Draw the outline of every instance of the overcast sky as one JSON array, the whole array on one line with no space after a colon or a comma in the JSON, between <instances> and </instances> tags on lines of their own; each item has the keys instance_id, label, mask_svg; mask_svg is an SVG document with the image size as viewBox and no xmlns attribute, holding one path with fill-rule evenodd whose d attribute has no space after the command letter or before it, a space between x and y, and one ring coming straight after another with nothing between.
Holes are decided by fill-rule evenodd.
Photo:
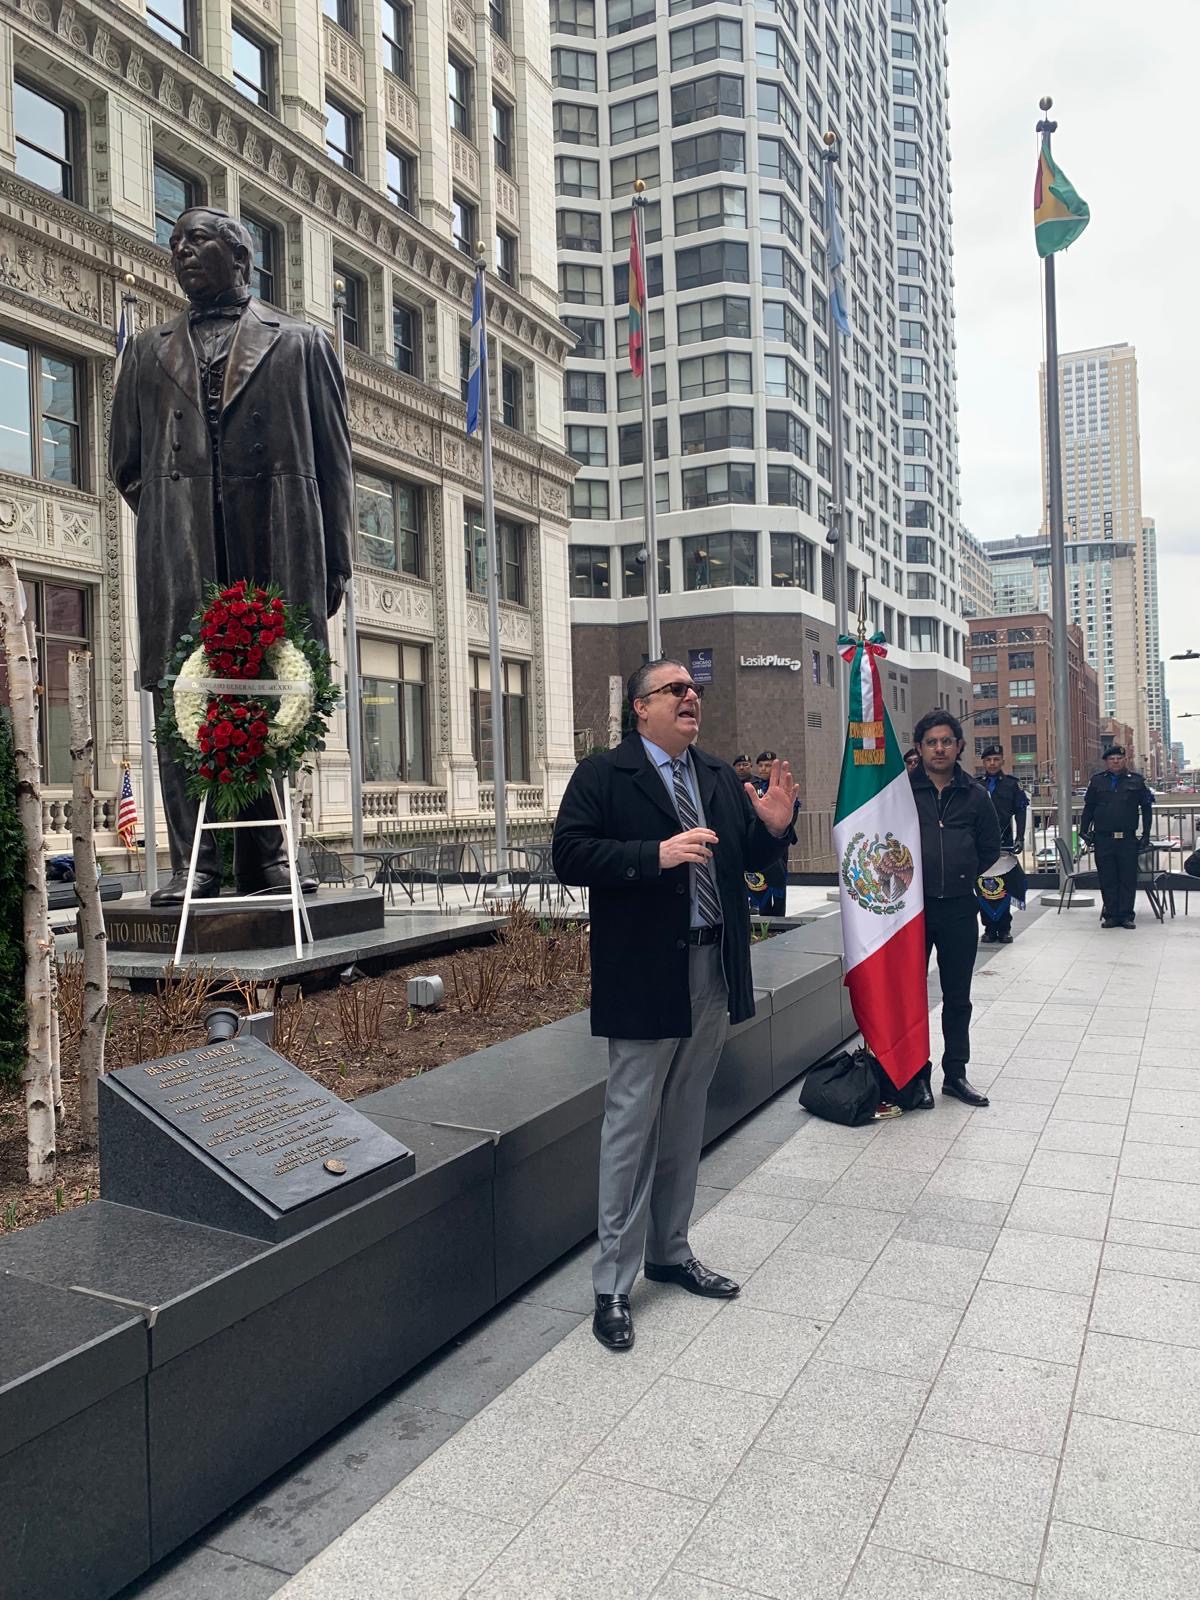
<instances>
[{"instance_id":1,"label":"overcast sky","mask_svg":"<svg viewBox=\"0 0 1200 1600\"><path fill-rule=\"evenodd\" d=\"M1092 0L1085 8L1058 0L949 0L950 102L963 521L982 539L1038 532L1040 524L1038 369L1043 352L1040 262L1033 242L1032 201L1040 96L1054 96L1054 158L1091 207L1092 221L1080 240L1057 258L1059 351L1127 341L1136 347L1139 368L1143 512L1157 519L1162 654L1200 646L1200 511L1196 483L1200 449L1200 326L1196 291L1200 268L1200 144L1196 132L1200 11L1193 0ZM1197 713L1172 727L1192 762L1200 761L1200 663L1168 663L1167 686L1173 713Z\"/></svg>"}]
</instances>

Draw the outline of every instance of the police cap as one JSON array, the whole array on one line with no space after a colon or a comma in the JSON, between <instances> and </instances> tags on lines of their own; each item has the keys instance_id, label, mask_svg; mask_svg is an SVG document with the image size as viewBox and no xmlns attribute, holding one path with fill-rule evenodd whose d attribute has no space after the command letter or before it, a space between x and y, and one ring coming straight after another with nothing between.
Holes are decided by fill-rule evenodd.
<instances>
[{"instance_id":1,"label":"police cap","mask_svg":"<svg viewBox=\"0 0 1200 1600\"><path fill-rule=\"evenodd\" d=\"M1004 752L1002 746L997 743L992 743L985 747L981 753L982 758L986 758L994 756L1003 756Z\"/></svg>"},{"instance_id":2,"label":"police cap","mask_svg":"<svg viewBox=\"0 0 1200 1600\"><path fill-rule=\"evenodd\" d=\"M1124 746L1114 744L1106 748L1103 753L1103 759L1106 760L1111 757L1123 757L1127 754Z\"/></svg>"}]
</instances>

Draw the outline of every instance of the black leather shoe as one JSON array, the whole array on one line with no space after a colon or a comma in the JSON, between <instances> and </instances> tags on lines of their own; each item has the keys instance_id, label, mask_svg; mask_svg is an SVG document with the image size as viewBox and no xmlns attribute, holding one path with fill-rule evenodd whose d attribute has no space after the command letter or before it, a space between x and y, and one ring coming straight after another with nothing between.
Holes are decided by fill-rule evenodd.
<instances>
[{"instance_id":1,"label":"black leather shoe","mask_svg":"<svg viewBox=\"0 0 1200 1600\"><path fill-rule=\"evenodd\" d=\"M1109 917L1102 916L1100 924L1102 929L1110 929L1118 927L1120 925L1117 919Z\"/></svg>"},{"instance_id":2,"label":"black leather shoe","mask_svg":"<svg viewBox=\"0 0 1200 1600\"><path fill-rule=\"evenodd\" d=\"M1014 941L1014 936L1010 933L1003 933L998 936L998 942L1005 945L1011 945Z\"/></svg>"},{"instance_id":3,"label":"black leather shoe","mask_svg":"<svg viewBox=\"0 0 1200 1600\"><path fill-rule=\"evenodd\" d=\"M262 892L279 893L290 893L290 877L286 864L267 866L253 880L239 881L238 894L253 894ZM318 880L313 876L301 874L299 878L301 893L306 895L315 893L319 886Z\"/></svg>"},{"instance_id":4,"label":"black leather shoe","mask_svg":"<svg viewBox=\"0 0 1200 1600\"><path fill-rule=\"evenodd\" d=\"M175 873L162 887L150 895L149 904L155 907L182 906L185 899L187 880L187 872ZM221 894L222 881L219 874L198 874L193 885L193 899L217 898Z\"/></svg>"},{"instance_id":5,"label":"black leather shoe","mask_svg":"<svg viewBox=\"0 0 1200 1600\"><path fill-rule=\"evenodd\" d=\"M992 928L987 928L983 933L981 943L986 944L997 942L998 938L997 932Z\"/></svg>"},{"instance_id":6,"label":"black leather shoe","mask_svg":"<svg viewBox=\"0 0 1200 1600\"><path fill-rule=\"evenodd\" d=\"M644 1264L644 1275L649 1281L673 1283L693 1294L708 1298L734 1298L740 1293L740 1285L730 1279L709 1270L693 1257L682 1263L666 1265Z\"/></svg>"},{"instance_id":7,"label":"black leather shoe","mask_svg":"<svg viewBox=\"0 0 1200 1600\"><path fill-rule=\"evenodd\" d=\"M628 1295L596 1294L593 1322L593 1333L597 1340L608 1349L619 1352L632 1348L634 1341L634 1331Z\"/></svg>"},{"instance_id":8,"label":"black leather shoe","mask_svg":"<svg viewBox=\"0 0 1200 1600\"><path fill-rule=\"evenodd\" d=\"M965 1078L944 1078L942 1089L944 1095L952 1096L973 1107L987 1107L990 1103L988 1097L973 1088Z\"/></svg>"},{"instance_id":9,"label":"black leather shoe","mask_svg":"<svg viewBox=\"0 0 1200 1600\"><path fill-rule=\"evenodd\" d=\"M913 1097L912 1104L905 1109L914 1110L934 1110L936 1104L929 1080L922 1079L913 1086Z\"/></svg>"},{"instance_id":10,"label":"black leather shoe","mask_svg":"<svg viewBox=\"0 0 1200 1600\"><path fill-rule=\"evenodd\" d=\"M1136 918L1132 913L1122 919L1121 926L1126 929L1134 929L1136 926Z\"/></svg>"}]
</instances>

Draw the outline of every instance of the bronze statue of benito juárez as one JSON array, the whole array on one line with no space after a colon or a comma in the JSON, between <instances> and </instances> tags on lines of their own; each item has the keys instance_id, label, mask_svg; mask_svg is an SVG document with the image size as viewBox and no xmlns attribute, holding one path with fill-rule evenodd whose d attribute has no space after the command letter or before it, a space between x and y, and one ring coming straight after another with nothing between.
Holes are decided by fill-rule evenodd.
<instances>
[{"instance_id":1,"label":"bronze statue of benito ju\u00e1rez","mask_svg":"<svg viewBox=\"0 0 1200 1600\"><path fill-rule=\"evenodd\" d=\"M252 240L244 225L224 212L198 207L179 216L170 240L174 272L190 304L186 312L137 336L125 356L114 394L109 475L137 516L136 575L141 682L157 686L179 638L202 605L207 584L246 579L278 585L288 603L306 607L314 636L326 643L326 619L336 614L351 572L353 477L344 380L330 343L323 331L289 317L251 295ZM173 876L152 898L156 905L181 904L197 813L181 768L160 752L159 765ZM235 872L240 893L287 887L286 857L280 830L235 829ZM220 869L214 834L203 834L195 892L203 898L220 894ZM269 794L244 816L274 816Z\"/></svg>"}]
</instances>

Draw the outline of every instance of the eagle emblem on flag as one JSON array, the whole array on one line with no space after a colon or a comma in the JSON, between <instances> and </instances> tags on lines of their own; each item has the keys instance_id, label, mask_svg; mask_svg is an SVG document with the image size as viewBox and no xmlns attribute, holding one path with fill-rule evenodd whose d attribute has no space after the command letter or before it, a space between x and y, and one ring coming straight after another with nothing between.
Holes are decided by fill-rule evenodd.
<instances>
[{"instance_id":1,"label":"eagle emblem on flag","mask_svg":"<svg viewBox=\"0 0 1200 1600\"><path fill-rule=\"evenodd\" d=\"M883 838L877 832L869 842L865 833L857 832L849 841L841 863L841 878L852 899L864 909L880 915L895 915L904 908L904 896L913 883L915 869L911 849L889 831Z\"/></svg>"}]
</instances>

